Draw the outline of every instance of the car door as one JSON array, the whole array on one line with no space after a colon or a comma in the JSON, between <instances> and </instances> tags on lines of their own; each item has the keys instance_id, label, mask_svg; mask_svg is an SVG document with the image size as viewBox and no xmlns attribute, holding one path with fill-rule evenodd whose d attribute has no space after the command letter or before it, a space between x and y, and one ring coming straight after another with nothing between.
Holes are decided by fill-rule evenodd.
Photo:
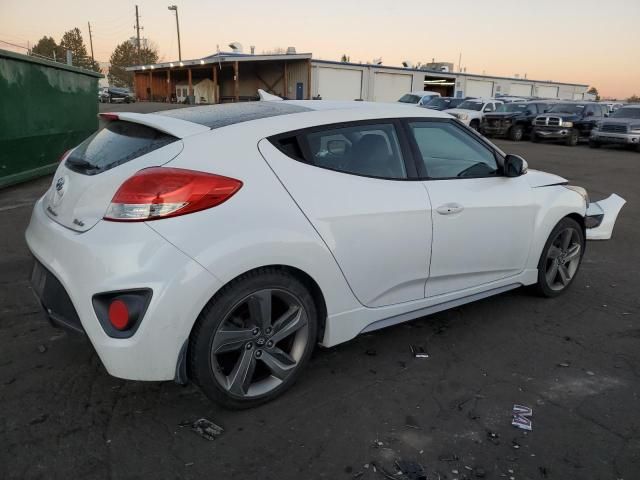
<instances>
[{"instance_id":1,"label":"car door","mask_svg":"<svg viewBox=\"0 0 640 480\"><path fill-rule=\"evenodd\" d=\"M433 236L430 273L426 286L426 296L430 297L469 289L517 275L524 270L532 236L535 212L531 189L524 177L510 178L503 176L494 149L478 135L453 121L435 119L430 121L412 120L407 122L407 130L417 158L418 174L425 178L424 185L428 192L432 208Z\"/></svg>"},{"instance_id":2,"label":"car door","mask_svg":"<svg viewBox=\"0 0 640 480\"><path fill-rule=\"evenodd\" d=\"M325 126L289 133L259 142L259 150L298 206L320 235L335 258L356 297L364 306L375 307L422 299L430 261L432 230L430 204L424 187L416 178L415 168L398 122L391 120L378 120Z\"/></svg>"}]
</instances>

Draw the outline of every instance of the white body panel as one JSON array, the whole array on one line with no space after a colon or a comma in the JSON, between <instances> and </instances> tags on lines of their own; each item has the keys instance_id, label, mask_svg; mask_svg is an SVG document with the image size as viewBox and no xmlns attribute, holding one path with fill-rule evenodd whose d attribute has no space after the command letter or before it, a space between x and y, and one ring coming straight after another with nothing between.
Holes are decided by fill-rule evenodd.
<instances>
[{"instance_id":1,"label":"white body panel","mask_svg":"<svg viewBox=\"0 0 640 480\"><path fill-rule=\"evenodd\" d=\"M510 84L509 94L512 96L517 96L528 97L532 95L532 84L514 83Z\"/></svg>"},{"instance_id":2,"label":"white body panel","mask_svg":"<svg viewBox=\"0 0 640 480\"><path fill-rule=\"evenodd\" d=\"M537 89L537 96L541 98L558 98L558 87L556 86L538 86Z\"/></svg>"},{"instance_id":3,"label":"white body panel","mask_svg":"<svg viewBox=\"0 0 640 480\"><path fill-rule=\"evenodd\" d=\"M565 179L535 171L518 178L463 179L451 181L390 181L344 174L313 167L284 156L263 138L280 133L331 123L382 118L419 117L449 118L445 113L400 105L311 101L289 103L309 106L313 111L248 121L212 130L177 119L155 115L139 120L182 136L181 151L158 149L158 157L140 158L103 173L70 183L83 186L75 197L73 214L89 209L94 225L86 231L74 231L59 224L45 212L50 191L36 204L26 235L28 246L39 261L57 277L67 291L88 336L110 374L124 378L142 380L166 380L174 378L179 355L200 312L219 289L242 274L262 266L278 265L302 272L317 284L326 305L327 314L322 345L330 346L349 340L363 331L375 329L536 282L538 260L544 244L556 223L569 214L584 216L587 208L581 195L560 185ZM99 220L112 192L136 170L159 162L172 158L165 166L202 171L240 179L244 186L226 203L195 213L143 223L118 223ZM129 339L108 337L97 320L90 298L97 293L136 288L151 288L154 295L137 332ZM609 235L621 201L599 202L605 212L605 220L595 234ZM435 209L450 202L465 206L460 215L439 215ZM96 192L94 202L79 192Z\"/></svg>"},{"instance_id":4,"label":"white body panel","mask_svg":"<svg viewBox=\"0 0 640 480\"><path fill-rule=\"evenodd\" d=\"M374 102L390 102L395 101L405 93L411 91L412 87L413 75L409 74L391 73L376 72L374 76Z\"/></svg>"}]
</instances>

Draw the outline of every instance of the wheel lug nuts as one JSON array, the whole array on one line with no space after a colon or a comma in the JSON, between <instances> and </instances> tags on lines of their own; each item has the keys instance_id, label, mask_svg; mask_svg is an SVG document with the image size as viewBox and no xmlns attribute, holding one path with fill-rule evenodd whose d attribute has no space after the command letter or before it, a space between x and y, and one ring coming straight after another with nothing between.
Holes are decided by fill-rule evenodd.
<instances>
[{"instance_id":1,"label":"wheel lug nuts","mask_svg":"<svg viewBox=\"0 0 640 480\"><path fill-rule=\"evenodd\" d=\"M268 334L266 335L271 334L272 330L271 326L270 328L269 326L265 331L265 333Z\"/></svg>"},{"instance_id":2,"label":"wheel lug nuts","mask_svg":"<svg viewBox=\"0 0 640 480\"><path fill-rule=\"evenodd\" d=\"M252 334L254 335L258 335L260 331L259 328L255 328L252 330Z\"/></svg>"},{"instance_id":3,"label":"wheel lug nuts","mask_svg":"<svg viewBox=\"0 0 640 480\"><path fill-rule=\"evenodd\" d=\"M273 341L269 340L267 343L267 347L272 347L273 345Z\"/></svg>"},{"instance_id":4,"label":"wheel lug nuts","mask_svg":"<svg viewBox=\"0 0 640 480\"><path fill-rule=\"evenodd\" d=\"M251 344L250 342L246 344L246 349L249 350L253 348L252 342Z\"/></svg>"},{"instance_id":5,"label":"wheel lug nuts","mask_svg":"<svg viewBox=\"0 0 640 480\"><path fill-rule=\"evenodd\" d=\"M258 350L255 352L255 356L259 358L260 356L261 358L262 352L261 350L260 350Z\"/></svg>"}]
</instances>

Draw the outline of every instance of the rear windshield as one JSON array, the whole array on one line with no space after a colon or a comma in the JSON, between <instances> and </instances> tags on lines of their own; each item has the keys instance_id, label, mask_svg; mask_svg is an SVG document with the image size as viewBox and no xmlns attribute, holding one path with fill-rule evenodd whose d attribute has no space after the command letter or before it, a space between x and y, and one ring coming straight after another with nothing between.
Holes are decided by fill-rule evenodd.
<instances>
[{"instance_id":1,"label":"rear windshield","mask_svg":"<svg viewBox=\"0 0 640 480\"><path fill-rule=\"evenodd\" d=\"M414 104L418 103L421 99L419 96L411 94L405 94L397 101L404 103L410 103Z\"/></svg>"},{"instance_id":2,"label":"rear windshield","mask_svg":"<svg viewBox=\"0 0 640 480\"><path fill-rule=\"evenodd\" d=\"M90 136L75 149L66 160L66 167L76 172L88 175L95 175L120 165L165 146L178 140L177 138L146 126L124 121L110 121L106 127Z\"/></svg>"}]
</instances>

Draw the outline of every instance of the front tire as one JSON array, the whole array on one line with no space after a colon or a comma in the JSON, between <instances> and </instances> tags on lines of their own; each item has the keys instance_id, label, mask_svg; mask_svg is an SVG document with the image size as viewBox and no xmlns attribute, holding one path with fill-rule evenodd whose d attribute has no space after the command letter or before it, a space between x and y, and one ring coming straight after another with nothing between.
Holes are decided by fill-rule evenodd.
<instances>
[{"instance_id":1,"label":"front tire","mask_svg":"<svg viewBox=\"0 0 640 480\"><path fill-rule=\"evenodd\" d=\"M200 315L191 335L188 352L190 376L209 398L227 408L238 409L250 408L272 400L291 387L309 360L317 339L318 315L313 298L304 284L292 275L277 269L263 268L244 275L233 281L216 294Z\"/></svg>"},{"instance_id":2,"label":"front tire","mask_svg":"<svg viewBox=\"0 0 640 480\"><path fill-rule=\"evenodd\" d=\"M575 146L578 144L579 138L578 130L572 129L566 139L566 145L569 146Z\"/></svg>"},{"instance_id":3,"label":"front tire","mask_svg":"<svg viewBox=\"0 0 640 480\"><path fill-rule=\"evenodd\" d=\"M538 280L536 287L539 294L546 297L555 297L565 292L574 280L578 272L585 249L585 238L583 230L576 220L566 217L557 224L552 231L543 249L538 265Z\"/></svg>"},{"instance_id":4,"label":"front tire","mask_svg":"<svg viewBox=\"0 0 640 480\"><path fill-rule=\"evenodd\" d=\"M479 131L479 127L480 125L478 120L473 120L470 122L470 126L473 130L478 131Z\"/></svg>"},{"instance_id":5,"label":"front tire","mask_svg":"<svg viewBox=\"0 0 640 480\"><path fill-rule=\"evenodd\" d=\"M515 141L521 141L523 137L524 133L524 130L522 125L513 125L509 131L509 136L510 140Z\"/></svg>"},{"instance_id":6,"label":"front tire","mask_svg":"<svg viewBox=\"0 0 640 480\"><path fill-rule=\"evenodd\" d=\"M540 142L540 138L536 133L535 131L532 131L531 136L531 141L534 143L538 143Z\"/></svg>"}]
</instances>

